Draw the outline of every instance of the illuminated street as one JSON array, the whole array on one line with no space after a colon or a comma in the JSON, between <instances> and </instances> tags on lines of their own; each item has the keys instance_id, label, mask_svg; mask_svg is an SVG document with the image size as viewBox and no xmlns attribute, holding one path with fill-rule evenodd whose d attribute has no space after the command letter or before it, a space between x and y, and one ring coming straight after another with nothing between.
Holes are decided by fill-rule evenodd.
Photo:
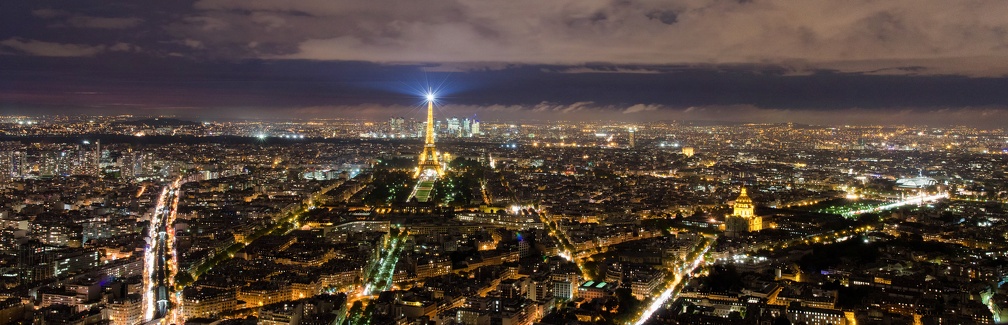
<instances>
[{"instance_id":1,"label":"illuminated street","mask_svg":"<svg viewBox=\"0 0 1008 325\"><path fill-rule=\"evenodd\" d=\"M379 260L375 261L365 274L365 281L363 285L363 295L368 296L376 294L389 289L392 285L395 269L403 248L402 241L406 238L407 234L400 234L395 236L391 236L389 241L386 245L382 247Z\"/></svg>"},{"instance_id":2,"label":"illuminated street","mask_svg":"<svg viewBox=\"0 0 1008 325\"><path fill-rule=\"evenodd\" d=\"M918 205L949 198L949 194L946 192L930 195L924 195L924 194L912 196L900 201L882 205L872 208L845 212L842 214L846 217L850 217L868 213L875 213L890 210L909 205Z\"/></svg>"},{"instance_id":3,"label":"illuminated street","mask_svg":"<svg viewBox=\"0 0 1008 325\"><path fill-rule=\"evenodd\" d=\"M676 269L672 280L666 284L665 290L659 295L650 299L647 306L636 321L632 322L635 325L640 325L644 323L667 302L675 300L676 296L681 289L681 285L684 280L688 280L693 271L706 262L705 255L711 249L713 240L704 240L692 260L682 264Z\"/></svg>"},{"instance_id":4,"label":"illuminated street","mask_svg":"<svg viewBox=\"0 0 1008 325\"><path fill-rule=\"evenodd\" d=\"M847 240L855 236L861 235L876 230L876 226L864 225L855 228L840 230L833 230L823 233L809 235L802 238L780 241L763 243L747 246L745 251L754 252L766 249L772 250L785 249L791 246L799 245L820 244L825 244L843 241Z\"/></svg>"},{"instance_id":5,"label":"illuminated street","mask_svg":"<svg viewBox=\"0 0 1008 325\"><path fill-rule=\"evenodd\" d=\"M173 226L179 199L179 188L182 180L176 180L162 190L150 222L148 234L148 244L144 254L144 276L143 276L145 292L143 296L144 317L147 321L162 318L172 321L176 320L175 308L178 304L177 297L173 292L175 275L177 271L174 230Z\"/></svg>"}]
</instances>

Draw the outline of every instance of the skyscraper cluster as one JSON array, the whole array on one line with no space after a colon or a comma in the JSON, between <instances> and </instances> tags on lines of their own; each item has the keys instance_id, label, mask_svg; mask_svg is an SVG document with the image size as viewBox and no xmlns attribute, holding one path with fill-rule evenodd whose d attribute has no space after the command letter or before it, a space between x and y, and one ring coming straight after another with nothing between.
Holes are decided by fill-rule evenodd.
<instances>
[{"instance_id":1,"label":"skyscraper cluster","mask_svg":"<svg viewBox=\"0 0 1008 325\"><path fill-rule=\"evenodd\" d=\"M9 181L27 178L60 176L79 175L99 176L103 154L98 143L86 143L60 146L51 146L29 151L25 150L0 150L0 180Z\"/></svg>"},{"instance_id":2,"label":"skyscraper cluster","mask_svg":"<svg viewBox=\"0 0 1008 325\"><path fill-rule=\"evenodd\" d=\"M442 120L436 120L434 123L435 136L454 137L474 137L482 135L481 128L481 122L474 118L464 118L453 117ZM410 137L425 137L426 122L422 121L408 120L401 117L393 117L388 120L384 131L386 136L395 138Z\"/></svg>"}]
</instances>

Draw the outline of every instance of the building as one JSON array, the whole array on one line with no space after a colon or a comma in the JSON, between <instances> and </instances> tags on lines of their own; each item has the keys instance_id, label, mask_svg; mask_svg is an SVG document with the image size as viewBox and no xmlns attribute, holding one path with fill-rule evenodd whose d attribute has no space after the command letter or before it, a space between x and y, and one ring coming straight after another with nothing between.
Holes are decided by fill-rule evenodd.
<instances>
[{"instance_id":1,"label":"building","mask_svg":"<svg viewBox=\"0 0 1008 325\"><path fill-rule=\"evenodd\" d=\"M489 324L489 315L485 313L481 310L477 308L460 308L455 310L455 315L454 320L456 324L468 325L485 324Z\"/></svg>"},{"instance_id":2,"label":"building","mask_svg":"<svg viewBox=\"0 0 1008 325\"><path fill-rule=\"evenodd\" d=\"M419 157L419 161L418 168L414 177L426 176L424 177L439 177L443 174L443 170L439 160L439 154L436 150L434 139L434 130L433 107L434 97L430 93L427 98L428 104L427 121L425 127L425 143L424 148Z\"/></svg>"},{"instance_id":3,"label":"building","mask_svg":"<svg viewBox=\"0 0 1008 325\"><path fill-rule=\"evenodd\" d=\"M629 135L629 146L630 148L634 148L635 146L635 137L636 129L635 127L631 127L628 129Z\"/></svg>"},{"instance_id":4,"label":"building","mask_svg":"<svg viewBox=\"0 0 1008 325\"><path fill-rule=\"evenodd\" d=\"M804 307L799 305L795 305L788 308L788 317L791 322L795 324L824 325L843 325L848 323L846 315L843 311L830 309L825 309L809 307Z\"/></svg>"},{"instance_id":5,"label":"building","mask_svg":"<svg viewBox=\"0 0 1008 325\"><path fill-rule=\"evenodd\" d=\"M142 295L138 294L131 294L119 299L115 299L109 302L107 306L109 319L112 324L117 325L131 325L140 324L143 320L144 315L143 312Z\"/></svg>"},{"instance_id":6,"label":"building","mask_svg":"<svg viewBox=\"0 0 1008 325\"><path fill-rule=\"evenodd\" d=\"M616 289L614 285L603 281L596 282L590 280L579 286L578 291L578 295L588 300L609 296L613 294Z\"/></svg>"},{"instance_id":7,"label":"building","mask_svg":"<svg viewBox=\"0 0 1008 325\"><path fill-rule=\"evenodd\" d=\"M400 134L405 131L405 122L404 118L400 117L391 117L388 122L388 130L390 135Z\"/></svg>"},{"instance_id":8,"label":"building","mask_svg":"<svg viewBox=\"0 0 1008 325\"><path fill-rule=\"evenodd\" d=\"M444 275L451 272L451 259L446 257L440 257L438 258L426 258L420 261L416 261L415 267L414 269L417 279L421 279L426 278Z\"/></svg>"},{"instance_id":9,"label":"building","mask_svg":"<svg viewBox=\"0 0 1008 325\"><path fill-rule=\"evenodd\" d=\"M568 300L574 299L578 294L577 288L580 278L577 273L571 272L557 272L552 274L552 280L554 285L553 290L553 295L558 298Z\"/></svg>"},{"instance_id":10,"label":"building","mask_svg":"<svg viewBox=\"0 0 1008 325\"><path fill-rule=\"evenodd\" d=\"M19 246L17 255L18 259L17 264L20 283L25 284L44 280L54 276L53 264L55 259L54 252L50 252L56 248L43 245L36 241L31 241Z\"/></svg>"},{"instance_id":11,"label":"building","mask_svg":"<svg viewBox=\"0 0 1008 325\"><path fill-rule=\"evenodd\" d=\"M656 292L667 275L664 270L652 268L649 266L641 267L641 265L635 265L638 267L632 267L627 270L627 277L626 281L630 285L632 295L639 300L644 300Z\"/></svg>"},{"instance_id":12,"label":"building","mask_svg":"<svg viewBox=\"0 0 1008 325\"><path fill-rule=\"evenodd\" d=\"M529 285L529 277L523 277L519 279L507 279L501 280L497 287L497 290L501 297L510 299L523 298L527 297L527 292Z\"/></svg>"},{"instance_id":13,"label":"building","mask_svg":"<svg viewBox=\"0 0 1008 325\"><path fill-rule=\"evenodd\" d=\"M526 291L526 298L533 301L546 301L553 298L553 291L554 287L553 283L548 276L539 274L529 277L528 288Z\"/></svg>"},{"instance_id":14,"label":"building","mask_svg":"<svg viewBox=\"0 0 1008 325\"><path fill-rule=\"evenodd\" d=\"M447 120L447 129L449 133L453 136L460 136L462 131L460 120L456 117L452 117Z\"/></svg>"},{"instance_id":15,"label":"building","mask_svg":"<svg viewBox=\"0 0 1008 325\"><path fill-rule=\"evenodd\" d=\"M22 178L26 170L27 157L25 152L21 151L4 151L0 153L0 181L7 182Z\"/></svg>"},{"instance_id":16,"label":"building","mask_svg":"<svg viewBox=\"0 0 1008 325\"><path fill-rule=\"evenodd\" d=\"M496 299L489 304L487 308L491 310L489 323L494 325L498 324L503 325L530 325L536 320L535 309L535 305L530 303L523 299L508 299Z\"/></svg>"},{"instance_id":17,"label":"building","mask_svg":"<svg viewBox=\"0 0 1008 325\"><path fill-rule=\"evenodd\" d=\"M299 302L282 302L279 303L263 306L259 312L257 325L299 325L304 315L304 304Z\"/></svg>"},{"instance_id":18,"label":"building","mask_svg":"<svg viewBox=\"0 0 1008 325\"><path fill-rule=\"evenodd\" d=\"M180 309L185 319L213 317L222 313L233 310L238 306L236 298L235 291L207 287L198 289L192 287L188 287L183 290L182 305Z\"/></svg>"},{"instance_id":19,"label":"building","mask_svg":"<svg viewBox=\"0 0 1008 325\"><path fill-rule=\"evenodd\" d=\"M19 247L17 265L21 283L28 283L76 273L95 268L101 265L101 253L95 249L58 249L52 246L47 246L37 242L29 242Z\"/></svg>"},{"instance_id":20,"label":"building","mask_svg":"<svg viewBox=\"0 0 1008 325\"><path fill-rule=\"evenodd\" d=\"M739 196L735 201L733 209L733 214L727 217L725 221L725 234L730 237L735 237L748 232L755 232L761 230L763 226L762 217L755 215L754 210L754 203L748 195L745 187L743 187Z\"/></svg>"},{"instance_id":21,"label":"building","mask_svg":"<svg viewBox=\"0 0 1008 325\"><path fill-rule=\"evenodd\" d=\"M682 150L682 154L686 156L687 157L692 157L694 154L694 148L692 147L683 147Z\"/></svg>"},{"instance_id":22,"label":"building","mask_svg":"<svg viewBox=\"0 0 1008 325\"><path fill-rule=\"evenodd\" d=\"M88 302L86 296L81 295L76 292L62 288L47 288L44 290L40 291L41 299L41 307L47 307L55 305L64 305L74 308L75 311L80 312L89 309L94 302Z\"/></svg>"},{"instance_id":23,"label":"building","mask_svg":"<svg viewBox=\"0 0 1008 325\"><path fill-rule=\"evenodd\" d=\"M238 289L236 296L237 299L245 302L251 307L268 305L282 302L291 299L291 290L289 284L266 281L257 281Z\"/></svg>"},{"instance_id":24,"label":"building","mask_svg":"<svg viewBox=\"0 0 1008 325\"><path fill-rule=\"evenodd\" d=\"M12 297L0 300L0 324L11 324L16 323L22 319L25 315L26 307L20 298L15 297Z\"/></svg>"},{"instance_id":25,"label":"building","mask_svg":"<svg viewBox=\"0 0 1008 325\"><path fill-rule=\"evenodd\" d=\"M463 136L467 137L471 137L472 135L472 122L473 121L468 118L466 118L462 120L462 132Z\"/></svg>"},{"instance_id":26,"label":"building","mask_svg":"<svg viewBox=\"0 0 1008 325\"><path fill-rule=\"evenodd\" d=\"M897 179L896 184L897 189L920 189L930 187L938 184L936 180L930 177L922 176L918 177L908 178L903 178Z\"/></svg>"},{"instance_id":27,"label":"building","mask_svg":"<svg viewBox=\"0 0 1008 325\"><path fill-rule=\"evenodd\" d=\"M73 307L78 312L86 311L101 303L102 287L100 278L83 277L60 287L44 287L39 292L41 295L41 306L44 307L55 305L64 305Z\"/></svg>"}]
</instances>

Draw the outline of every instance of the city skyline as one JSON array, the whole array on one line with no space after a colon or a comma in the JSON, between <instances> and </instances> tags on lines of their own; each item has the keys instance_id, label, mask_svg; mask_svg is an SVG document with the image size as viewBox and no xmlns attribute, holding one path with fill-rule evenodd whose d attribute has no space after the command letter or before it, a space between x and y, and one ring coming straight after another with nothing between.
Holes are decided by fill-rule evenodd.
<instances>
[{"instance_id":1,"label":"city skyline","mask_svg":"<svg viewBox=\"0 0 1008 325\"><path fill-rule=\"evenodd\" d=\"M672 322L858 324L890 319L896 323L1002 323L1007 319L1005 223L1008 137L1004 130L899 126L808 126L793 124L699 125L687 123L610 123L524 124L449 120L389 119L382 123L359 123L354 120L201 122L121 116L84 116L33 120L0 119L0 269L0 314L25 324L73 319L129 325L152 321L167 324L214 322L303 325L305 320L347 325L417 321L447 325L480 324L479 318L516 323L659 324Z\"/></svg>"},{"instance_id":2,"label":"city skyline","mask_svg":"<svg viewBox=\"0 0 1008 325\"><path fill-rule=\"evenodd\" d=\"M970 5L930 1L918 4L899 2L835 5L828 2L784 5L770 1L716 1L689 3L584 2L513 5L448 2L432 5L354 5L321 1L248 3L206 0L153 5L147 9L128 2L16 3L4 9L0 45L0 113L173 115L194 118L271 118L299 115L334 117L350 113L373 119L399 115L413 103L411 88L429 79L447 82L445 110L464 117L475 114L492 119L563 120L611 119L628 121L677 120L768 123L969 125L991 128L1007 120L1008 54L1001 35L1008 24L996 14L1005 4L993 1ZM516 23L509 15L525 17L526 25Z\"/></svg>"},{"instance_id":3,"label":"city skyline","mask_svg":"<svg viewBox=\"0 0 1008 325\"><path fill-rule=\"evenodd\" d=\"M1008 324L1008 1L871 0L580 0L444 1L352 0L192 0L145 2L121 0L38 0L0 5L0 325L723 325Z\"/></svg>"}]
</instances>

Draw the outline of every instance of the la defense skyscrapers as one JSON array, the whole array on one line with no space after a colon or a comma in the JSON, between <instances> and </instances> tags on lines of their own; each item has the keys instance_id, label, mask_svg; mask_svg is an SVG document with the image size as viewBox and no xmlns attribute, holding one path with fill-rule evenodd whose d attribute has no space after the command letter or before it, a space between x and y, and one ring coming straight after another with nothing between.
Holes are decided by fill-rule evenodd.
<instances>
[{"instance_id":1,"label":"la defense skyscrapers","mask_svg":"<svg viewBox=\"0 0 1008 325\"><path fill-rule=\"evenodd\" d=\"M436 149L434 141L434 129L433 106L435 98L433 93L427 93L426 100L428 105L425 139L425 144L422 152L419 157L418 168L414 177L440 177L443 173L443 169L440 162L439 155Z\"/></svg>"}]
</instances>

